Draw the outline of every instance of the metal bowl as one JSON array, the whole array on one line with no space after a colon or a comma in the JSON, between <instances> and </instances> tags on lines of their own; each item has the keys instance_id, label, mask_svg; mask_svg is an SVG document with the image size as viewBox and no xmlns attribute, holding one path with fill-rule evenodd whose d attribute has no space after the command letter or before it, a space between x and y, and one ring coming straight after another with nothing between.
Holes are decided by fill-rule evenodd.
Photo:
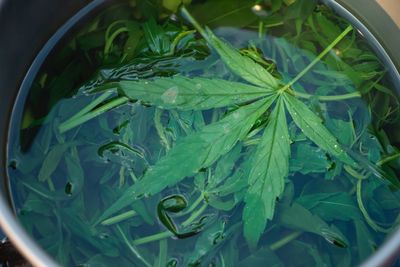
<instances>
[{"instance_id":1,"label":"metal bowl","mask_svg":"<svg viewBox=\"0 0 400 267\"><path fill-rule=\"evenodd\" d=\"M31 265L49 267L58 265L30 236L23 228L14 214L12 200L9 194L9 185L7 179L7 145L10 138L8 129L16 126L15 120L10 122L11 114L22 114L22 107L33 80L44 61L59 42L94 12L100 10L103 6L112 2L107 0L84 1L80 0L37 0L33 1L19 0L0 0L0 31L2 38L0 45L0 188L0 225L2 229L18 250L27 260ZM373 0L321 0L321 2L332 8L340 15L345 18L368 40L377 54L388 68L399 93L400 93L400 51L397 47L400 43L400 30L378 4ZM386 240L386 241L362 266L366 267L389 266L400 254L400 228Z\"/></svg>"}]
</instances>

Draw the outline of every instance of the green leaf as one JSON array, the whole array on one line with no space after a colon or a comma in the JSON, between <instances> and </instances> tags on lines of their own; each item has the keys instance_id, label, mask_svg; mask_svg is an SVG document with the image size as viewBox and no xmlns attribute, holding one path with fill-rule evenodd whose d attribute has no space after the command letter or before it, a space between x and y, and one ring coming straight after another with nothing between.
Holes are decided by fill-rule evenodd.
<instances>
[{"instance_id":1,"label":"green leaf","mask_svg":"<svg viewBox=\"0 0 400 267\"><path fill-rule=\"evenodd\" d=\"M228 43L223 41L213 34L212 30L208 30L208 38L206 38L212 47L217 51L221 58L224 62L231 70L231 71L250 83L263 87L274 89L278 88L279 82L268 71L248 57L241 54L238 50L233 47Z\"/></svg>"},{"instance_id":2,"label":"green leaf","mask_svg":"<svg viewBox=\"0 0 400 267\"><path fill-rule=\"evenodd\" d=\"M260 266L266 266L281 267L285 266L285 265L276 254L267 247L262 247L254 253L239 262L239 267Z\"/></svg>"},{"instance_id":3,"label":"green leaf","mask_svg":"<svg viewBox=\"0 0 400 267\"><path fill-rule=\"evenodd\" d=\"M231 151L231 152L223 156L216 164L213 175L210 176L207 182L207 190L213 189L217 186L229 176L234 168L236 163L241 156L242 145L238 143Z\"/></svg>"},{"instance_id":4,"label":"green leaf","mask_svg":"<svg viewBox=\"0 0 400 267\"><path fill-rule=\"evenodd\" d=\"M305 175L311 173L325 173L331 165L329 161L325 152L320 148L315 146L308 142L299 142L295 144L290 161L290 172L299 172Z\"/></svg>"},{"instance_id":5,"label":"green leaf","mask_svg":"<svg viewBox=\"0 0 400 267\"><path fill-rule=\"evenodd\" d=\"M284 94L285 103L288 110L293 119L296 124L310 140L314 142L318 146L327 152L331 154L337 158L344 163L353 166L358 166L355 162L343 149L336 139L326 128L322 123L322 120L309 109L305 104L294 97L288 94Z\"/></svg>"},{"instance_id":6,"label":"green leaf","mask_svg":"<svg viewBox=\"0 0 400 267\"><path fill-rule=\"evenodd\" d=\"M175 12L177 11L178 7L182 4L190 4L191 0L163 0L162 3L163 6L170 11Z\"/></svg>"},{"instance_id":7,"label":"green leaf","mask_svg":"<svg viewBox=\"0 0 400 267\"><path fill-rule=\"evenodd\" d=\"M190 78L182 76L177 76L173 77L162 77L151 80L129 81L121 81L116 84L124 93L127 97L131 99L144 101L163 109L198 110L204 110L223 107L238 104L259 98L271 94L270 90L257 87L241 83L227 81L220 79L194 78Z\"/></svg>"},{"instance_id":8,"label":"green leaf","mask_svg":"<svg viewBox=\"0 0 400 267\"><path fill-rule=\"evenodd\" d=\"M341 220L346 221L358 219L363 219L358 208L355 204L351 196L344 192L339 192L335 193L319 193L301 196L295 201L309 210L313 213L328 221L335 220Z\"/></svg>"},{"instance_id":9,"label":"green leaf","mask_svg":"<svg viewBox=\"0 0 400 267\"><path fill-rule=\"evenodd\" d=\"M169 38L165 33L164 28L157 24L157 23L154 18L150 18L147 22L143 24L143 30L145 38L151 51L156 54L164 54L169 52L170 48L171 42Z\"/></svg>"},{"instance_id":10,"label":"green leaf","mask_svg":"<svg viewBox=\"0 0 400 267\"><path fill-rule=\"evenodd\" d=\"M226 229L226 222L223 220L217 220L210 228L203 232L195 242L195 246L191 253L186 254L184 258L184 262L183 266L209 266L210 261L213 259L223 245L230 241L232 237L239 231L240 224L236 224L232 226L228 229Z\"/></svg>"},{"instance_id":11,"label":"green leaf","mask_svg":"<svg viewBox=\"0 0 400 267\"><path fill-rule=\"evenodd\" d=\"M224 25L226 28L227 26L234 27L244 27L254 22L258 19L256 15L251 11L251 7L254 6L255 2L254 0L220 0L216 1L206 1L200 5L194 5L190 6L190 10L193 15L198 18L200 23L209 25L211 27Z\"/></svg>"},{"instance_id":12,"label":"green leaf","mask_svg":"<svg viewBox=\"0 0 400 267\"><path fill-rule=\"evenodd\" d=\"M330 243L340 247L348 247L348 242L342 233L334 226L330 226L324 221L319 217L313 214L308 210L301 205L296 203L295 202L292 206L283 208L281 212L278 217L279 222L284 226L289 228L319 235L324 238Z\"/></svg>"},{"instance_id":13,"label":"green leaf","mask_svg":"<svg viewBox=\"0 0 400 267\"><path fill-rule=\"evenodd\" d=\"M46 156L43 162L43 164L39 172L38 177L39 181L43 182L50 178L53 173L57 168L64 154L71 144L67 144L63 143L65 144L59 144L55 146L54 147Z\"/></svg>"},{"instance_id":14,"label":"green leaf","mask_svg":"<svg viewBox=\"0 0 400 267\"><path fill-rule=\"evenodd\" d=\"M289 169L290 143L288 130L287 126L285 110L282 98L280 98L275 109L271 115L269 123L266 128L261 142L258 147L253 160L253 167L250 173L248 182L249 188L245 198L245 207L243 212L244 228L244 235L250 246L255 248L259 239L265 228L267 221L272 219L274 214L276 198L280 196L284 189L285 178L287 177Z\"/></svg>"},{"instance_id":15,"label":"green leaf","mask_svg":"<svg viewBox=\"0 0 400 267\"><path fill-rule=\"evenodd\" d=\"M263 114L268 109L275 99L272 95L270 98L260 100L249 105L242 107L231 113L221 120L206 126L201 130L185 137L178 141L176 145L170 150L168 154L159 160L154 166L150 167L141 180L126 190L120 198L104 212L98 221L103 220L109 216L127 206L137 199L145 195L152 195L160 192L167 187L174 185L179 182L184 178L194 176L199 170L210 166L223 155L229 152L235 145L239 141L246 137L247 134L259 116ZM173 168L170 166L179 166L179 168Z\"/></svg>"},{"instance_id":16,"label":"green leaf","mask_svg":"<svg viewBox=\"0 0 400 267\"><path fill-rule=\"evenodd\" d=\"M275 89L277 88L279 84L278 80L273 77L268 71L248 57L241 54L238 50L233 47L228 43L221 40L210 30L205 31L198 23L188 12L185 8L182 8L183 15L192 23L203 36L207 41L218 53L221 57L225 64L230 68L232 72L239 76L243 79L255 85L266 88Z\"/></svg>"},{"instance_id":17,"label":"green leaf","mask_svg":"<svg viewBox=\"0 0 400 267\"><path fill-rule=\"evenodd\" d=\"M361 262L367 259L370 255L374 253L377 247L377 245L374 240L374 239L368 229L364 222L359 220L355 220L354 223L356 232L357 244L358 251L359 257L360 262Z\"/></svg>"}]
</instances>

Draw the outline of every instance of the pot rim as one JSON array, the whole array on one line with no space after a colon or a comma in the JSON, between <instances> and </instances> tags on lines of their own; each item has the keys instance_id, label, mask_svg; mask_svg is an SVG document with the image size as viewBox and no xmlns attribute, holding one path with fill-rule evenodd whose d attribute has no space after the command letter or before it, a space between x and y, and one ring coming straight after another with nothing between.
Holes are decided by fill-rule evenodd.
<instances>
[{"instance_id":1,"label":"pot rim","mask_svg":"<svg viewBox=\"0 0 400 267\"><path fill-rule=\"evenodd\" d=\"M45 267L55 267L59 266L33 239L25 230L21 225L15 216L12 210L7 204L8 202L5 196L0 196L0 227L22 255L34 266ZM338 13L345 18L363 35L370 41L375 52L379 54L384 62L389 68L394 79L400 80L400 73L395 64L381 43L363 22L359 19L341 3L344 0L319 0L323 3L332 8ZM72 29L75 24L108 0L94 0L79 11L73 16L60 28L56 32L47 42L36 57L27 73L38 72L38 67L42 64L54 47L64 35ZM400 226L386 241L380 246L378 250L365 261L361 266L366 267L387 266L400 254ZM37 75L26 75L21 85L29 83L30 85L32 77ZM18 93L17 100L14 104L13 113L16 105L21 99L25 100L22 94L20 90ZM0 0L0 11L5 1ZM400 93L400 82L395 84ZM380 8L378 4L371 0L375 4ZM8 140L11 139L8 132ZM6 154L8 155L8 145Z\"/></svg>"},{"instance_id":2,"label":"pot rim","mask_svg":"<svg viewBox=\"0 0 400 267\"><path fill-rule=\"evenodd\" d=\"M8 204L10 200L5 197L7 196L0 195L0 226L6 235L21 254L31 265L39 267L56 267L60 266L48 253L43 250L25 230L15 216L13 210ZM41 66L47 57L61 39L80 21L108 0L93 0L64 23L52 36L45 44L35 58L25 75L25 77L22 82L20 88L25 87L29 84L31 84L39 69L38 66ZM16 107L19 103L24 101L28 90L19 90L11 114L14 114ZM10 131L15 123L11 120L8 131L7 144L9 143L10 137ZM7 145L6 152L7 159L9 154L9 147ZM4 0L0 0L0 9L5 2Z\"/></svg>"}]
</instances>

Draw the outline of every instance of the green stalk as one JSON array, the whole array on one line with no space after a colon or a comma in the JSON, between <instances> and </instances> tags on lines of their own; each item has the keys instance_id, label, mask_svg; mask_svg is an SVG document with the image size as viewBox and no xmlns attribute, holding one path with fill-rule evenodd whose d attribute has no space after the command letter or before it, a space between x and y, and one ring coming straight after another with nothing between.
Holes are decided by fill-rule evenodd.
<instances>
[{"instance_id":1,"label":"green stalk","mask_svg":"<svg viewBox=\"0 0 400 267\"><path fill-rule=\"evenodd\" d=\"M378 166L383 166L383 165L399 158L400 158L400 153L395 153L397 154L392 155L380 160L380 161L375 164Z\"/></svg>"},{"instance_id":2,"label":"green stalk","mask_svg":"<svg viewBox=\"0 0 400 267\"><path fill-rule=\"evenodd\" d=\"M104 93L97 98L88 105L86 106L73 116L66 121L64 122L66 123L74 120L80 117L89 112L104 101L114 93L110 91Z\"/></svg>"},{"instance_id":3,"label":"green stalk","mask_svg":"<svg viewBox=\"0 0 400 267\"><path fill-rule=\"evenodd\" d=\"M114 32L106 42L104 49L104 53L105 57L107 57L111 48L113 42L116 37L120 34L124 32L128 32L129 31L128 28L124 27L122 27Z\"/></svg>"},{"instance_id":4,"label":"green stalk","mask_svg":"<svg viewBox=\"0 0 400 267\"><path fill-rule=\"evenodd\" d=\"M124 241L133 254L146 266L149 267L153 266L147 262L140 254L132 244L131 245L128 239L121 228L121 227L117 225L117 229L118 231L121 235Z\"/></svg>"},{"instance_id":5,"label":"green stalk","mask_svg":"<svg viewBox=\"0 0 400 267\"><path fill-rule=\"evenodd\" d=\"M61 134L74 128L108 111L125 103L129 101L130 100L126 97L120 97L116 99L84 115L73 120L69 120L63 123L59 126L59 131Z\"/></svg>"},{"instance_id":6,"label":"green stalk","mask_svg":"<svg viewBox=\"0 0 400 267\"><path fill-rule=\"evenodd\" d=\"M158 134L161 140L161 142L168 152L168 149L169 151L171 147L168 140L164 130L164 128L161 121L161 118L163 111L162 109L156 108L155 110L154 119L155 127Z\"/></svg>"},{"instance_id":7,"label":"green stalk","mask_svg":"<svg viewBox=\"0 0 400 267\"><path fill-rule=\"evenodd\" d=\"M192 16L184 6L181 9L182 14L196 29L207 41L209 40L208 35L204 29L201 26Z\"/></svg>"},{"instance_id":8,"label":"green stalk","mask_svg":"<svg viewBox=\"0 0 400 267\"><path fill-rule=\"evenodd\" d=\"M167 260L168 244L166 239L162 239L164 240L160 240L159 247L159 255L157 260L156 261L155 267L165 267L167 264Z\"/></svg>"},{"instance_id":9,"label":"green stalk","mask_svg":"<svg viewBox=\"0 0 400 267\"><path fill-rule=\"evenodd\" d=\"M168 231L166 231L157 234L145 237L134 240L133 243L136 247L137 246L152 242L162 240L166 238L174 236L173 235L173 233Z\"/></svg>"},{"instance_id":10,"label":"green stalk","mask_svg":"<svg viewBox=\"0 0 400 267\"><path fill-rule=\"evenodd\" d=\"M175 51L177 46L182 39L188 35L192 34L196 32L195 30L188 30L190 31L185 31L180 33L173 41L171 45L171 47L170 52L166 55L171 55L171 56L175 54Z\"/></svg>"},{"instance_id":11,"label":"green stalk","mask_svg":"<svg viewBox=\"0 0 400 267\"><path fill-rule=\"evenodd\" d=\"M362 188L362 181L360 178L357 182L357 202L360 209L368 225L376 231L379 232L386 233L390 233L391 229L386 229L380 226L371 218L366 209L363 203L362 198L362 192L361 194Z\"/></svg>"},{"instance_id":12,"label":"green stalk","mask_svg":"<svg viewBox=\"0 0 400 267\"><path fill-rule=\"evenodd\" d=\"M183 212L182 215L185 215L190 213L196 208L200 205L204 198L204 194L202 192L200 195L187 210L188 211Z\"/></svg>"},{"instance_id":13,"label":"green stalk","mask_svg":"<svg viewBox=\"0 0 400 267\"><path fill-rule=\"evenodd\" d=\"M281 248L292 241L299 237L303 232L299 231L297 231L290 234L285 237L270 245L270 250L274 251L279 249Z\"/></svg>"},{"instance_id":14,"label":"green stalk","mask_svg":"<svg viewBox=\"0 0 400 267\"><path fill-rule=\"evenodd\" d=\"M258 33L258 37L261 39L263 37L264 33L264 22L262 21L259 22Z\"/></svg>"},{"instance_id":15,"label":"green stalk","mask_svg":"<svg viewBox=\"0 0 400 267\"><path fill-rule=\"evenodd\" d=\"M199 208L196 212L192 213L190 217L182 223L182 226L186 227L188 226L196 220L206 209L208 205L207 204L203 204L203 206Z\"/></svg>"},{"instance_id":16,"label":"green stalk","mask_svg":"<svg viewBox=\"0 0 400 267\"><path fill-rule=\"evenodd\" d=\"M324 96L314 95L303 93L293 91L293 94L298 97L300 98L309 99L314 97L315 98L321 101L334 101L345 100L355 98L359 98L361 97L361 93L357 92L347 93L349 94L338 95Z\"/></svg>"},{"instance_id":17,"label":"green stalk","mask_svg":"<svg viewBox=\"0 0 400 267\"><path fill-rule=\"evenodd\" d=\"M286 91L288 89L292 86L299 80L308 72L326 55L344 38L347 34L353 30L353 28L350 24L329 46L325 48L325 50L318 55L306 68L299 73L296 77L283 87L279 90L282 92Z\"/></svg>"},{"instance_id":18,"label":"green stalk","mask_svg":"<svg viewBox=\"0 0 400 267\"><path fill-rule=\"evenodd\" d=\"M137 215L137 213L133 210L131 210L115 216L105 220L102 223L101 221L101 225L107 226L110 225L115 224L120 222L131 218Z\"/></svg>"},{"instance_id":19,"label":"green stalk","mask_svg":"<svg viewBox=\"0 0 400 267\"><path fill-rule=\"evenodd\" d=\"M165 231L165 232L158 233L153 235L137 239L133 241L134 246L141 245L152 242L161 240L166 238L171 237L175 234L169 231ZM207 207L207 204L204 204L200 209L195 212L186 220L182 223L182 226L186 227L186 226L190 225L193 221L197 219Z\"/></svg>"}]
</instances>

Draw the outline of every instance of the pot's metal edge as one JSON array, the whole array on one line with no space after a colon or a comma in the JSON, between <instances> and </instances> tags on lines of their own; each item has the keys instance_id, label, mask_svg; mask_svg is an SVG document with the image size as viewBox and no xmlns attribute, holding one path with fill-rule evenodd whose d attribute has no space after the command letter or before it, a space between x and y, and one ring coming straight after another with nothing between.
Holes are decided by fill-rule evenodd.
<instances>
[{"instance_id":1,"label":"pot's metal edge","mask_svg":"<svg viewBox=\"0 0 400 267\"><path fill-rule=\"evenodd\" d=\"M340 15L347 19L365 38L371 41L370 43L377 54L381 55L381 59L385 62L383 62L387 67L388 71L390 71L391 76L395 78L398 82L400 79L400 71L384 47L379 40L369 29L364 22L363 22L350 11L343 5L336 0L319 0L336 11ZM380 6L373 0L365 1L367 5L367 3L372 2L376 5L376 9L378 9L384 12ZM397 89L400 93L400 83L394 83ZM391 19L389 20L394 23Z\"/></svg>"},{"instance_id":2,"label":"pot's metal edge","mask_svg":"<svg viewBox=\"0 0 400 267\"><path fill-rule=\"evenodd\" d=\"M400 91L400 70L396 68L396 64L392 60L386 50L380 42L364 23L359 20L353 13L335 0L320 0L325 4L335 10L339 14L348 20L363 36L372 41L372 45L375 52L381 55L383 62L388 68L393 79L396 80L394 83L399 93ZM400 255L400 227L398 227L389 238L379 248L377 252L372 255L364 262L359 267L377 267L390 266ZM376 2L377 8L381 8Z\"/></svg>"},{"instance_id":3,"label":"pot's metal edge","mask_svg":"<svg viewBox=\"0 0 400 267\"><path fill-rule=\"evenodd\" d=\"M42 267L55 267L59 266L31 237L23 228L15 216L11 207L7 206L5 196L0 196L0 226L9 239L18 250L33 266ZM27 73L37 71L37 66L41 66L48 55L63 36L72 29L76 22L81 20L90 13L106 2L106 0L95 0L80 10L72 17L50 38L33 62ZM33 82L27 79L33 75L29 75L23 80L22 85ZM21 99L21 90L18 94L16 99ZM0 8L4 1L0 0ZM10 140L9 132L8 134L8 140ZM6 153L8 156L8 145ZM14 104L14 110L16 105Z\"/></svg>"},{"instance_id":4,"label":"pot's metal edge","mask_svg":"<svg viewBox=\"0 0 400 267\"><path fill-rule=\"evenodd\" d=\"M19 224L12 211L5 203L4 197L0 196L3 200L0 203L0 226L12 242L29 262L35 266L42 267L60 266L54 260L45 253L32 239ZM378 252L373 255L364 263L360 266L365 267L387 266L387 259L393 260L400 254L400 228L379 248ZM334 0L320 0L341 13L346 14L348 18L352 18L353 27L354 26L370 39L375 41L376 48L383 57L386 63L393 72L394 77L400 78L400 74L395 65L381 44L361 21L354 17L354 15ZM91 3L81 10L62 27L57 32L45 46L55 43L59 39L74 25L76 20L79 20L92 10L107 0L98 0ZM38 56L36 64L42 63L47 54L43 54ZM0 0L0 8L4 1Z\"/></svg>"}]
</instances>

